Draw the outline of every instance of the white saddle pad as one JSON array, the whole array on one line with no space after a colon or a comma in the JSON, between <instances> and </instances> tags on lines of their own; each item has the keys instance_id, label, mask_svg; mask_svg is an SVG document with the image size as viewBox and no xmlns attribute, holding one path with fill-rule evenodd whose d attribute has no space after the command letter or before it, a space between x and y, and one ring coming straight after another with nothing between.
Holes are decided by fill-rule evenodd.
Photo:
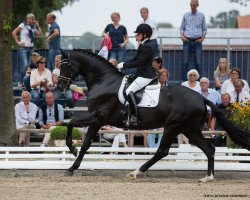
<instances>
[{"instance_id":1,"label":"white saddle pad","mask_svg":"<svg viewBox=\"0 0 250 200\"><path fill-rule=\"evenodd\" d=\"M144 90L141 102L136 106L140 107L156 107L158 105L159 99L159 97L161 86L159 82L157 85L152 85L146 86L145 90ZM123 94L124 86L125 88L125 83L127 83L127 78L128 77L124 76L118 93L118 97L121 103L124 104L125 100L125 98Z\"/></svg>"}]
</instances>

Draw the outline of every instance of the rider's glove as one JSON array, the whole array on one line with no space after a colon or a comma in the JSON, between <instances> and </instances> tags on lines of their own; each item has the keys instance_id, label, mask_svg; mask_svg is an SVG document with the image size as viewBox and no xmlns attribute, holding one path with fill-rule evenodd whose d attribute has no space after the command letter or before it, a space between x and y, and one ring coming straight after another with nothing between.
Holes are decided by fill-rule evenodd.
<instances>
[{"instance_id":1,"label":"rider's glove","mask_svg":"<svg viewBox=\"0 0 250 200\"><path fill-rule=\"evenodd\" d=\"M118 64L117 67L118 70L121 70L123 67L124 62L122 62Z\"/></svg>"}]
</instances>

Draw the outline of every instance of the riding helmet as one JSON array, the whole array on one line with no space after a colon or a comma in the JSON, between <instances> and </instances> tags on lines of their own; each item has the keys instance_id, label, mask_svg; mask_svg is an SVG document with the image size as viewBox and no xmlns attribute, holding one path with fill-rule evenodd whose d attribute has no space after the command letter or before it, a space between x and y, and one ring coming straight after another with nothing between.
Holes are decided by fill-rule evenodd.
<instances>
[{"instance_id":1,"label":"riding helmet","mask_svg":"<svg viewBox=\"0 0 250 200\"><path fill-rule=\"evenodd\" d=\"M146 35L149 39L152 35L152 28L147 24L141 24L139 25L138 25L135 32L133 33L140 33L144 35L145 33Z\"/></svg>"}]
</instances>

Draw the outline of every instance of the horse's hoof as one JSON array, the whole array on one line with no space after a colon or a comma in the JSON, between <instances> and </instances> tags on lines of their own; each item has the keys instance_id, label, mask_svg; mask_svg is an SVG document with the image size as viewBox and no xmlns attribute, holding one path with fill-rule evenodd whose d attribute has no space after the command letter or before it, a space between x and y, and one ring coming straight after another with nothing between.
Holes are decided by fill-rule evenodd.
<instances>
[{"instance_id":1,"label":"horse's hoof","mask_svg":"<svg viewBox=\"0 0 250 200\"><path fill-rule=\"evenodd\" d=\"M142 173L142 172L138 170L135 170L131 172L127 175L125 176L128 178L132 178L137 179L139 175L140 176Z\"/></svg>"},{"instance_id":2,"label":"horse's hoof","mask_svg":"<svg viewBox=\"0 0 250 200\"><path fill-rule=\"evenodd\" d=\"M78 154L78 150L75 146L74 149L70 151L76 158Z\"/></svg>"},{"instance_id":3,"label":"horse's hoof","mask_svg":"<svg viewBox=\"0 0 250 200\"><path fill-rule=\"evenodd\" d=\"M214 179L213 175L209 175L211 176L207 176L203 178L199 179L198 183L199 182L202 183L210 182L214 180Z\"/></svg>"},{"instance_id":4,"label":"horse's hoof","mask_svg":"<svg viewBox=\"0 0 250 200\"><path fill-rule=\"evenodd\" d=\"M67 169L64 173L64 177L65 176L69 177L70 175L70 177L74 175L74 172L72 172L68 170Z\"/></svg>"}]
</instances>

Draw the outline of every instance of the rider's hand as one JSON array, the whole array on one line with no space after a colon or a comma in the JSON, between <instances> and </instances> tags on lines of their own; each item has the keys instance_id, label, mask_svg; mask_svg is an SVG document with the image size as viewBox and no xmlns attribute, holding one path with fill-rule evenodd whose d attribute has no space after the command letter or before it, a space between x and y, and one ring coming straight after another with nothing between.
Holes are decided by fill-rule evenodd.
<instances>
[{"instance_id":1,"label":"rider's hand","mask_svg":"<svg viewBox=\"0 0 250 200\"><path fill-rule=\"evenodd\" d=\"M124 62L122 62L118 64L117 67L118 70L121 70L123 67Z\"/></svg>"}]
</instances>

